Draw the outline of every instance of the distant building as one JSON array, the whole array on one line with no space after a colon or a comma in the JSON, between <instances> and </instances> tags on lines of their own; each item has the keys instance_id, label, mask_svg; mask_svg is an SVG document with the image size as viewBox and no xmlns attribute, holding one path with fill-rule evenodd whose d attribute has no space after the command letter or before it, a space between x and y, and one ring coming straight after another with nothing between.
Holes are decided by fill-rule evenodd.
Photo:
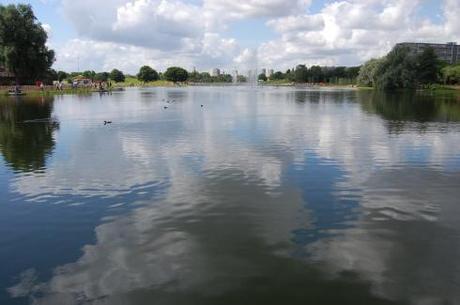
<instances>
[{"instance_id":1,"label":"distant building","mask_svg":"<svg viewBox=\"0 0 460 305\"><path fill-rule=\"evenodd\" d=\"M211 70L211 76L214 76L215 77L220 75L221 73L220 69L216 68L215 68Z\"/></svg>"},{"instance_id":2,"label":"distant building","mask_svg":"<svg viewBox=\"0 0 460 305\"><path fill-rule=\"evenodd\" d=\"M434 43L420 43L404 42L402 43L398 43L397 46L401 46L408 47L414 55L420 54L427 48L431 47L439 58L439 59L444 61L450 64L454 64L460 62L460 46L455 42L449 42L444 44Z\"/></svg>"},{"instance_id":3,"label":"distant building","mask_svg":"<svg viewBox=\"0 0 460 305\"><path fill-rule=\"evenodd\" d=\"M269 68L267 77L271 77L274 73L274 70L272 69L270 69Z\"/></svg>"}]
</instances>

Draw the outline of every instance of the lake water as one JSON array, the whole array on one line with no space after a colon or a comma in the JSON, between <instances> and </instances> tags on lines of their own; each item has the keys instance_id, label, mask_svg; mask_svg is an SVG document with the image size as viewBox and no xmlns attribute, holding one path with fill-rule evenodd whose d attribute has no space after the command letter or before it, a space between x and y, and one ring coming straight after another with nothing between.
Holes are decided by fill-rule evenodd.
<instances>
[{"instance_id":1,"label":"lake water","mask_svg":"<svg viewBox=\"0 0 460 305\"><path fill-rule=\"evenodd\" d=\"M408 304L435 305L460 304L460 97L450 94L440 95L401 93L385 94L368 91L232 87L190 87L186 88L133 89L103 95L21 98L1 97L0 105L0 304L68 304L261 305Z\"/></svg>"}]
</instances>

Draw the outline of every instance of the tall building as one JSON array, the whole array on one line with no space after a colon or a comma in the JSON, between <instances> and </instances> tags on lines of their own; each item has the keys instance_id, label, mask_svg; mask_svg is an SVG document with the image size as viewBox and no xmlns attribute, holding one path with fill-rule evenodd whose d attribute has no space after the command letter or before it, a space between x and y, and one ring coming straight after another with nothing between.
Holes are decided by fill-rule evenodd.
<instances>
[{"instance_id":1,"label":"tall building","mask_svg":"<svg viewBox=\"0 0 460 305\"><path fill-rule=\"evenodd\" d=\"M460 46L455 42L449 42L444 44L434 43L422 43L404 42L402 43L398 43L397 46L401 46L408 47L414 55L420 54L427 48L431 47L434 51L440 60L442 60L450 64L454 64L460 62Z\"/></svg>"},{"instance_id":2,"label":"tall building","mask_svg":"<svg viewBox=\"0 0 460 305\"><path fill-rule=\"evenodd\" d=\"M274 73L274 70L272 69L270 69L269 68L267 77L271 77Z\"/></svg>"}]
</instances>

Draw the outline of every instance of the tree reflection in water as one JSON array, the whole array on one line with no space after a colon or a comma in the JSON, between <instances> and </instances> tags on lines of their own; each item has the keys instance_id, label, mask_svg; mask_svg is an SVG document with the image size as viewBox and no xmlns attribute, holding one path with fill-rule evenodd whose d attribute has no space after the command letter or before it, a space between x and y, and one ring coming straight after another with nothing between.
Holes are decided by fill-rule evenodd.
<instances>
[{"instance_id":1,"label":"tree reflection in water","mask_svg":"<svg viewBox=\"0 0 460 305\"><path fill-rule=\"evenodd\" d=\"M52 118L54 97L41 97L24 98L16 99L8 98L0 99L0 150L5 160L14 170L28 172L44 169L47 157L51 155L55 146L55 141L53 135L54 131L59 128L59 123Z\"/></svg>"},{"instance_id":2,"label":"tree reflection in water","mask_svg":"<svg viewBox=\"0 0 460 305\"><path fill-rule=\"evenodd\" d=\"M361 103L361 107L367 112L377 114L387 121L387 126L390 133L397 134L401 133L408 129L422 132L426 131L426 128L435 126L442 129L445 124L444 123L460 121L460 109L459 96L455 94L443 93L418 92L414 91L404 91L388 92L373 90L375 91L358 91L358 99Z\"/></svg>"}]
</instances>

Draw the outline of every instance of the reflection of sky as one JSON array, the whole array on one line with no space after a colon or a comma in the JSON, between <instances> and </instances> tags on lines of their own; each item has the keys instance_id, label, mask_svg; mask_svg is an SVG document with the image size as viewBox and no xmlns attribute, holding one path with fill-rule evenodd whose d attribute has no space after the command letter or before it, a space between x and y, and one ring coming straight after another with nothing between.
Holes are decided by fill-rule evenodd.
<instances>
[{"instance_id":1,"label":"reflection of sky","mask_svg":"<svg viewBox=\"0 0 460 305\"><path fill-rule=\"evenodd\" d=\"M308 228L301 228L294 230L293 234L295 243L303 246L338 233L345 228L349 228L356 219L355 210L358 206L358 200L351 194L357 190L352 191L344 197L339 197L336 189L339 182L344 179L344 172L331 160L323 159L311 153L306 153L304 164L292 164L286 171L286 177L287 183L296 183L302 191L302 195L305 206L310 212L312 227Z\"/></svg>"},{"instance_id":2,"label":"reflection of sky","mask_svg":"<svg viewBox=\"0 0 460 305\"><path fill-rule=\"evenodd\" d=\"M75 296L91 299L116 293L126 294L153 286L188 293L205 289L214 281L221 284L221 294L238 288L238 280L274 276L264 263L285 265L280 261L295 253L307 253L295 258L307 266L311 259L322 262L325 270L334 274L351 270L371 284L376 294L394 299L439 300L440 280L430 290L420 281L414 281L413 296L394 287L408 283L411 274L424 280L457 278L460 272L436 273L434 261L447 253L453 257L458 247L458 210L454 204L458 196L460 153L460 133L441 125L430 125L422 131L409 124L405 132L389 135L384 118L364 113L353 91L314 92L287 88L249 90L244 88L174 88L169 89L143 89L141 93L131 90L110 96L64 97L55 102L54 114L62 124L55 135L56 147L44 173L12 175L6 168L0 168L0 188L7 190L9 204L3 217L10 228L19 227L25 222L22 244L14 243L14 247L23 249L4 279L12 286L11 278L28 269L20 285L9 291L15 294L45 294L44 300L52 304L70 303ZM398 258L407 261L414 250L423 246L430 250L417 264L431 264L431 275L419 276L415 267L407 269L408 276L397 272ZM446 238L454 247L417 240L416 229L423 230L423 224L433 230L435 239L447 231ZM456 297L455 285L445 285L445 294L450 301ZM31 260L27 254L38 244L44 251ZM402 247L409 238L414 238L412 247ZM163 99L175 99L167 110ZM101 124L106 118L114 121L110 127ZM458 270L458 265L452 261L449 269ZM12 249L0 252L11 256ZM38 280L31 280L32 274L38 274ZM226 277L234 271L233 280Z\"/></svg>"}]
</instances>

